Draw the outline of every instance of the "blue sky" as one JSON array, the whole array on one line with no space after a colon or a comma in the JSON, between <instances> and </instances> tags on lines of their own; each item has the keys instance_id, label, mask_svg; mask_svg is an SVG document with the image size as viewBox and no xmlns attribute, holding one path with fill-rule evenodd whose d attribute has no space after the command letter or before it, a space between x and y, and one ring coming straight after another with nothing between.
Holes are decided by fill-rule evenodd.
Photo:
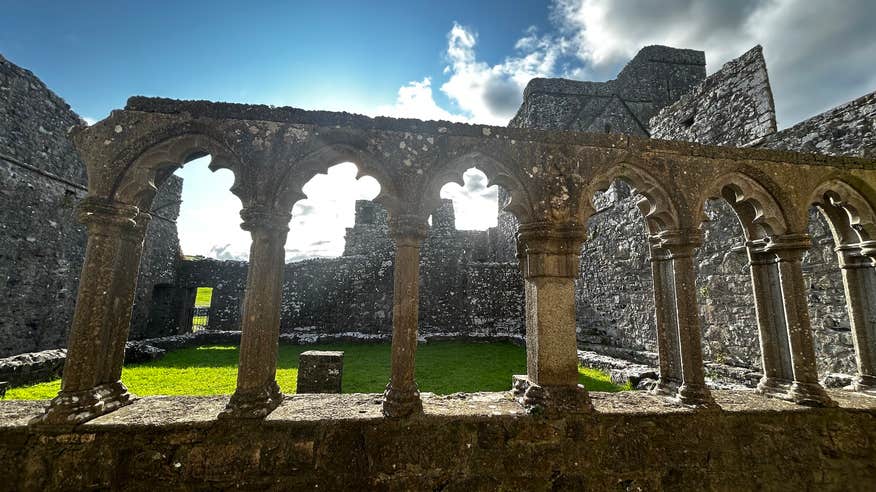
<instances>
[{"instance_id":1,"label":"blue sky","mask_svg":"<svg viewBox=\"0 0 876 492\"><path fill-rule=\"evenodd\" d=\"M7 58L34 71L81 115L98 120L122 105L133 94L297 106L307 108L356 109L363 111L394 102L399 87L413 80L440 77L445 66L446 35L454 23L479 26L478 56L489 63L499 63L528 27L548 28L548 8L536 0L513 5L506 1L451 1L434 2L397 1L268 2L215 1L211 2L61 2L29 1L3 2L4 18L15 21L0 30L0 47ZM441 105L454 110L454 103L440 92L435 95Z\"/></svg>"},{"instance_id":2,"label":"blue sky","mask_svg":"<svg viewBox=\"0 0 876 492\"><path fill-rule=\"evenodd\" d=\"M310 109L344 110L366 114L452 120L504 125L517 110L526 83L533 77L560 77L596 81L610 79L643 46L654 44L705 50L709 74L758 43L764 47L781 128L876 89L876 4L871 0L836 0L829 3L813 0L536 0L414 2L356 1L289 2L17 1L0 0L0 53L13 62L31 70L88 121L100 119L135 95L295 106ZM186 179L179 225L183 253L245 259L249 246L249 236L238 228L240 203L229 193L230 175L208 172L205 162L194 162L176 173ZM379 189L369 177L356 181L353 164L343 164L316 178L304 189L309 198L295 205L286 260L341 254L344 228L353 224L353 200L373 198ZM471 172L464 186L448 185L442 195L455 201L458 228L483 229L496 223L496 190L485 186L484 176Z\"/></svg>"}]
</instances>

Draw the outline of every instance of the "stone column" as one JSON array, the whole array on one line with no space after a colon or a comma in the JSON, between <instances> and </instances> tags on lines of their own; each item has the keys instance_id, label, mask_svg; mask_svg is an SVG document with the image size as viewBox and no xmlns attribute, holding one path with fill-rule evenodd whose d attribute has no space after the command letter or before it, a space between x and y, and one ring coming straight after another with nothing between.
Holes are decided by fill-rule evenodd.
<instances>
[{"instance_id":1,"label":"stone column","mask_svg":"<svg viewBox=\"0 0 876 492\"><path fill-rule=\"evenodd\" d=\"M701 327L696 289L696 270L693 260L695 249L702 244L702 233L698 230L668 230L660 232L657 236L657 246L668 251L672 265L671 284L664 282L665 286L671 286L670 294L665 297L674 301L678 360L680 364L681 383L675 395L679 402L686 405L701 406L715 406L711 393L705 385L701 333ZM665 308L672 310L671 304Z\"/></svg>"},{"instance_id":2,"label":"stone column","mask_svg":"<svg viewBox=\"0 0 876 492\"><path fill-rule=\"evenodd\" d=\"M274 212L251 207L240 212L243 220L241 227L251 233L252 240L242 318L240 354L237 383L237 387L221 417L264 418L281 403L283 396L275 379L277 364L283 276L285 265L285 246L291 214Z\"/></svg>"},{"instance_id":3,"label":"stone column","mask_svg":"<svg viewBox=\"0 0 876 492\"><path fill-rule=\"evenodd\" d=\"M659 364L659 379L657 385L654 389L654 393L667 396L674 396L681 384L681 363L679 349L673 269L670 252L659 246L659 238L651 236L650 255L655 311L655 318Z\"/></svg>"},{"instance_id":4,"label":"stone column","mask_svg":"<svg viewBox=\"0 0 876 492\"><path fill-rule=\"evenodd\" d=\"M777 260L777 268L781 287L789 349L794 378L787 395L789 399L799 404L814 406L830 406L835 405L818 381L811 325L808 308L808 299L802 271L802 259L804 252L810 247L810 237L806 234L789 235L769 237L765 250L775 253Z\"/></svg>"},{"instance_id":5,"label":"stone column","mask_svg":"<svg viewBox=\"0 0 876 492\"><path fill-rule=\"evenodd\" d=\"M575 297L575 281L579 272L579 256L585 235L583 226L559 226L543 223L521 224L518 232L521 254L521 265L525 281L526 319L527 374L525 383L515 382L515 386L523 392L523 403L528 409L552 413L584 413L592 410L588 392L578 382L578 370Z\"/></svg>"},{"instance_id":6,"label":"stone column","mask_svg":"<svg viewBox=\"0 0 876 492\"><path fill-rule=\"evenodd\" d=\"M777 256L763 250L765 241L748 241L747 246L755 307L759 333L763 375L757 387L758 392L771 396L784 397L793 381L793 371L787 337L783 298L777 265Z\"/></svg>"},{"instance_id":7,"label":"stone column","mask_svg":"<svg viewBox=\"0 0 876 492\"><path fill-rule=\"evenodd\" d=\"M69 337L61 390L43 415L34 419L33 424L54 425L73 425L89 420L130 403L133 399L120 379L124 358L124 351L130 325L134 294L145 232L150 216L139 212L139 208L89 196L78 205L79 220L87 227L88 240L79 286L75 311Z\"/></svg>"},{"instance_id":8,"label":"stone column","mask_svg":"<svg viewBox=\"0 0 876 492\"><path fill-rule=\"evenodd\" d=\"M855 390L876 396L876 241L868 241L855 245L842 245L836 248L842 273L857 363L857 374L852 384Z\"/></svg>"},{"instance_id":9,"label":"stone column","mask_svg":"<svg viewBox=\"0 0 876 492\"><path fill-rule=\"evenodd\" d=\"M396 255L394 268L392 358L391 363L391 377L384 394L383 412L387 417L399 418L422 412L422 404L419 391L415 380L415 360L418 332L419 280L420 247L426 236L427 226L426 221L419 216L402 216L390 218L390 233L396 243Z\"/></svg>"}]
</instances>

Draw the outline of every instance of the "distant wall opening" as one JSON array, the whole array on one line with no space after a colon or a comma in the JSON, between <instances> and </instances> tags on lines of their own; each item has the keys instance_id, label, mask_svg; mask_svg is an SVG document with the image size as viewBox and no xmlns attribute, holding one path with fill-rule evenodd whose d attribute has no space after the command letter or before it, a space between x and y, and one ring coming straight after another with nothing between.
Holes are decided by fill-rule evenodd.
<instances>
[{"instance_id":1,"label":"distant wall opening","mask_svg":"<svg viewBox=\"0 0 876 492\"><path fill-rule=\"evenodd\" d=\"M202 287L196 288L195 299L192 309L192 332L195 332L207 329L209 322L209 317L210 307L212 303L213 287Z\"/></svg>"}]
</instances>

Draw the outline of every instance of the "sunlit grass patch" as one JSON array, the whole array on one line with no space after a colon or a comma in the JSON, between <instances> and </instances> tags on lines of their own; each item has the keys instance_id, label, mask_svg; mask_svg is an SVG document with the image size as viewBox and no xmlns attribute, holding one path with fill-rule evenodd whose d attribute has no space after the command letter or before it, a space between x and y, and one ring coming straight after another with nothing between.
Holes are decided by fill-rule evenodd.
<instances>
[{"instance_id":1,"label":"sunlit grass patch","mask_svg":"<svg viewBox=\"0 0 876 492\"><path fill-rule=\"evenodd\" d=\"M510 389L512 374L525 374L526 368L525 348L509 343L479 343L447 341L421 344L417 352L417 380L421 391L440 394L481 391L504 391ZM174 351L159 360L143 364L127 366L123 369L122 380L132 393L140 396L163 395L219 395L232 393L236 383L239 349L234 346L207 346ZM303 346L280 345L277 380L284 393L294 393L296 389L298 355L305 350L341 350L345 352L344 361L343 392L348 393L379 393L384 390L390 374L390 344L360 344L344 343ZM13 388L7 391L6 399L50 399L56 395L60 387L60 380L25 387ZM630 389L612 384L608 375L593 369L579 368L580 380L590 391L618 391Z\"/></svg>"}]
</instances>

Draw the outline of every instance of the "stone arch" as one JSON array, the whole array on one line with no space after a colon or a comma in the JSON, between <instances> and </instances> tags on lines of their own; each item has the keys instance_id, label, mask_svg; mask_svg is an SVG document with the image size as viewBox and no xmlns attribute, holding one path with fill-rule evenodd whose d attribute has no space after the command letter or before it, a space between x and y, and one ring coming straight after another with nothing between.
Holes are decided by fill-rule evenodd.
<instances>
[{"instance_id":1,"label":"stone arch","mask_svg":"<svg viewBox=\"0 0 876 492\"><path fill-rule=\"evenodd\" d=\"M703 207L709 199L724 199L733 209L742 226L746 240L753 240L762 239L768 236L786 234L789 230L789 223L785 211L776 197L768 191L768 187L749 175L739 171L734 171L720 176L708 186L697 201L697 216L704 217Z\"/></svg>"},{"instance_id":2,"label":"stone arch","mask_svg":"<svg viewBox=\"0 0 876 492\"><path fill-rule=\"evenodd\" d=\"M831 178L824 181L816 187L810 195L809 203L815 205L827 220L837 245L841 245L876 240L876 206L866 197L875 195L871 190L867 190L866 185L860 185L865 191L860 191L854 186L839 178Z\"/></svg>"},{"instance_id":3,"label":"stone arch","mask_svg":"<svg viewBox=\"0 0 876 492\"><path fill-rule=\"evenodd\" d=\"M110 199L136 206L143 210L148 210L159 186L177 169L193 160L207 155L211 156L210 170L215 171L219 169L230 169L235 178L231 191L238 196L242 185L243 166L235 153L219 139L211 135L211 131L199 125L186 124L177 128L165 129L156 133L160 139L147 136L121 152L116 157L115 161L125 163L120 166L124 169L116 178L110 191Z\"/></svg>"},{"instance_id":4,"label":"stone arch","mask_svg":"<svg viewBox=\"0 0 876 492\"><path fill-rule=\"evenodd\" d=\"M669 191L658 179L638 166L625 162L621 162L614 165L606 171L594 177L585 188L584 195L581 201L586 214L581 223L586 223L587 218L595 212L592 199L596 193L606 191L614 181L621 180L631 185L635 191L644 197L637 204L645 220L646 225L650 234L656 234L662 231L679 229L684 227L683 218L678 214L679 207Z\"/></svg>"},{"instance_id":5,"label":"stone arch","mask_svg":"<svg viewBox=\"0 0 876 492\"><path fill-rule=\"evenodd\" d=\"M360 146L349 142L334 142L321 144L314 150L306 154L289 167L278 179L278 192L273 205L279 210L290 211L296 202L307 197L303 192L304 185L318 174L326 174L331 167L344 162L352 162L357 166L356 180L368 175L375 179L381 187L380 192L373 201L379 203L390 211L399 209L399 200L394 181L383 162L371 153Z\"/></svg>"},{"instance_id":6,"label":"stone arch","mask_svg":"<svg viewBox=\"0 0 876 492\"><path fill-rule=\"evenodd\" d=\"M502 161L480 150L474 150L440 164L427 182L421 209L426 212L436 209L440 204L440 190L446 184L452 182L464 187L464 180L463 176L466 170L473 168L480 170L487 176L488 186L497 185L503 188L511 194L511 199L505 209L512 214L521 222L527 221L531 215L532 208L530 198L523 184Z\"/></svg>"}]
</instances>

